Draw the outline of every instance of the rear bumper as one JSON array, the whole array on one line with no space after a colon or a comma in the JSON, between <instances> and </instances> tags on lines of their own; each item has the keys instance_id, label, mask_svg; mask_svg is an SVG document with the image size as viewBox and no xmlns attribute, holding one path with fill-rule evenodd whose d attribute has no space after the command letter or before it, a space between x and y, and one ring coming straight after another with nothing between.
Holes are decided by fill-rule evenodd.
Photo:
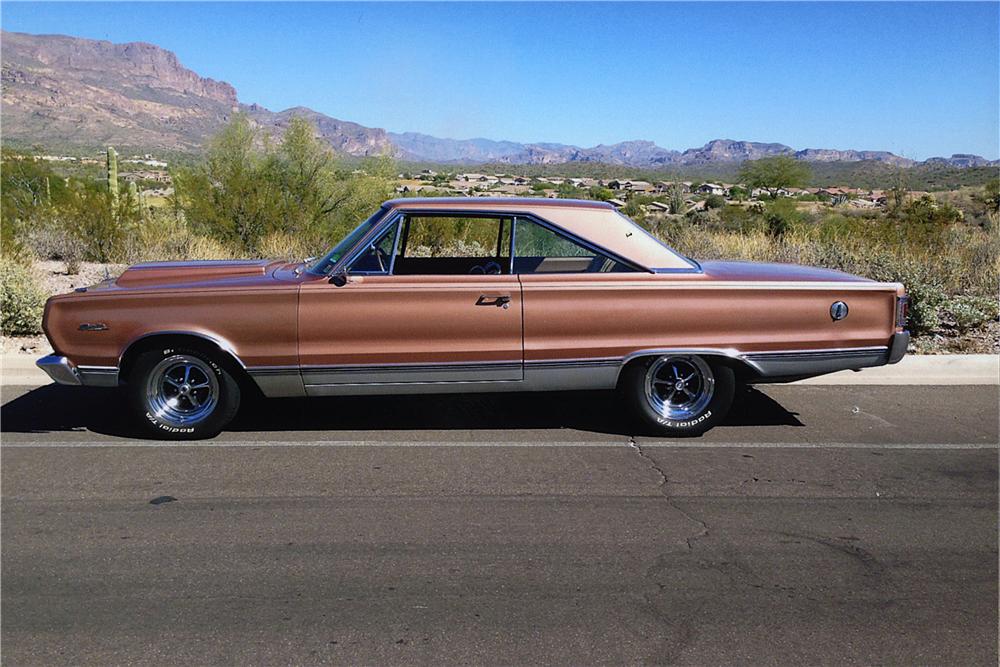
<instances>
[{"instance_id":1,"label":"rear bumper","mask_svg":"<svg viewBox=\"0 0 1000 667\"><path fill-rule=\"evenodd\" d=\"M849 348L847 349L745 354L741 356L759 374L759 381L768 382L780 382L816 376L846 370L860 370L864 368L880 366L899 362L905 354L910 338L908 331L894 334L888 347Z\"/></svg>"},{"instance_id":2,"label":"rear bumper","mask_svg":"<svg viewBox=\"0 0 1000 667\"><path fill-rule=\"evenodd\" d=\"M900 361L906 353L910 339L910 335L908 331L904 331L894 335L891 342L887 364L894 364Z\"/></svg>"},{"instance_id":3,"label":"rear bumper","mask_svg":"<svg viewBox=\"0 0 1000 667\"><path fill-rule=\"evenodd\" d=\"M59 384L65 385L111 387L118 385L118 367L78 366L66 357L59 355L49 355L38 360L36 364L39 368L47 373L52 380Z\"/></svg>"}]
</instances>

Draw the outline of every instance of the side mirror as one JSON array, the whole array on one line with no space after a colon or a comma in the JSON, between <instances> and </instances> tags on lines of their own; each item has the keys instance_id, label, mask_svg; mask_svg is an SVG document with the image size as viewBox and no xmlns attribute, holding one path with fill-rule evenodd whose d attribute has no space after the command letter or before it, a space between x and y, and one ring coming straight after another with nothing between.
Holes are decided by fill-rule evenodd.
<instances>
[{"instance_id":1,"label":"side mirror","mask_svg":"<svg viewBox=\"0 0 1000 667\"><path fill-rule=\"evenodd\" d=\"M339 271L335 273L330 277L328 282L338 287L344 287L348 282L348 275L346 270L342 271Z\"/></svg>"}]
</instances>

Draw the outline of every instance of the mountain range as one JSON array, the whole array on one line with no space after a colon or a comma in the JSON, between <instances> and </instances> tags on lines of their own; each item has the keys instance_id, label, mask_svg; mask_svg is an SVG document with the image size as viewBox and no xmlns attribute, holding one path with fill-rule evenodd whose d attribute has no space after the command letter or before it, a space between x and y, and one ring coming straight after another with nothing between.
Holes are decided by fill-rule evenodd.
<instances>
[{"instance_id":1,"label":"mountain range","mask_svg":"<svg viewBox=\"0 0 1000 667\"><path fill-rule=\"evenodd\" d=\"M491 163L524 164L602 163L643 168L691 167L733 164L769 156L786 155L810 162L847 162L870 161L908 167L918 162L883 151L812 149L797 150L783 144L715 139L700 147L680 151L663 148L650 141L638 140L587 148L555 143L525 143L484 139L446 139L413 132L394 133L335 118L302 106L275 112L256 104L241 103L232 84L205 78L184 67L175 54L152 44L138 42L122 44L58 35L34 35L3 31L0 35L2 63L3 140L23 144L93 148L107 145L189 152L195 152L237 112L243 112L264 131L279 136L292 117L302 116L313 122L319 136L340 153L356 156L388 154L410 161L461 164ZM928 159L925 164L970 167L1000 164L974 155L958 154Z\"/></svg>"}]
</instances>

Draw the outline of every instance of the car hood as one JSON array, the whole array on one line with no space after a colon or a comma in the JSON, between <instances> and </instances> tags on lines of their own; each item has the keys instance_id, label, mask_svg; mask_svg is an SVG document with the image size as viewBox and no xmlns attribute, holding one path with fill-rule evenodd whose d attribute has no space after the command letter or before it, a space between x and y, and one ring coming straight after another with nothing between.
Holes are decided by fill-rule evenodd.
<instances>
[{"instance_id":1,"label":"car hood","mask_svg":"<svg viewBox=\"0 0 1000 667\"><path fill-rule=\"evenodd\" d=\"M286 263L272 260L215 260L209 261L155 262L137 264L126 269L115 281L115 285L122 288L149 288L177 286L200 286L245 284L254 285L273 280L272 275L277 268L281 267Z\"/></svg>"},{"instance_id":2,"label":"car hood","mask_svg":"<svg viewBox=\"0 0 1000 667\"><path fill-rule=\"evenodd\" d=\"M704 275L710 279L725 281L780 282L792 281L801 282L871 282L869 279L835 270L790 264L722 261L706 261L700 262Z\"/></svg>"}]
</instances>

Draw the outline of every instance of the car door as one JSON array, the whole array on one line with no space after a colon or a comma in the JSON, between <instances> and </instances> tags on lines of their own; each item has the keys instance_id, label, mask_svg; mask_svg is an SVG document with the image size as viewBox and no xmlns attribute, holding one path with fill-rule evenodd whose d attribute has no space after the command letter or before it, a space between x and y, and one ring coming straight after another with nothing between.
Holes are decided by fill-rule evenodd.
<instances>
[{"instance_id":1,"label":"car door","mask_svg":"<svg viewBox=\"0 0 1000 667\"><path fill-rule=\"evenodd\" d=\"M346 281L320 279L301 286L299 310L299 357L307 393L314 395L348 393L390 393L398 391L455 391L483 389L493 384L522 381L521 289L517 277L510 274L509 227L504 235L502 218L473 219L469 225L490 223L497 232L480 230L475 244L467 228L457 237L446 221L401 214L392 219L371 244L351 255ZM495 246L487 249L480 240L494 238ZM450 232L451 238L438 238Z\"/></svg>"},{"instance_id":2,"label":"car door","mask_svg":"<svg viewBox=\"0 0 1000 667\"><path fill-rule=\"evenodd\" d=\"M513 269L522 284L525 367L525 383L535 389L602 389L614 387L622 361L623 351L637 334L642 335L642 322L656 313L656 303L635 299L637 278L644 276L624 261L613 257L541 221L519 216L516 220Z\"/></svg>"}]
</instances>

